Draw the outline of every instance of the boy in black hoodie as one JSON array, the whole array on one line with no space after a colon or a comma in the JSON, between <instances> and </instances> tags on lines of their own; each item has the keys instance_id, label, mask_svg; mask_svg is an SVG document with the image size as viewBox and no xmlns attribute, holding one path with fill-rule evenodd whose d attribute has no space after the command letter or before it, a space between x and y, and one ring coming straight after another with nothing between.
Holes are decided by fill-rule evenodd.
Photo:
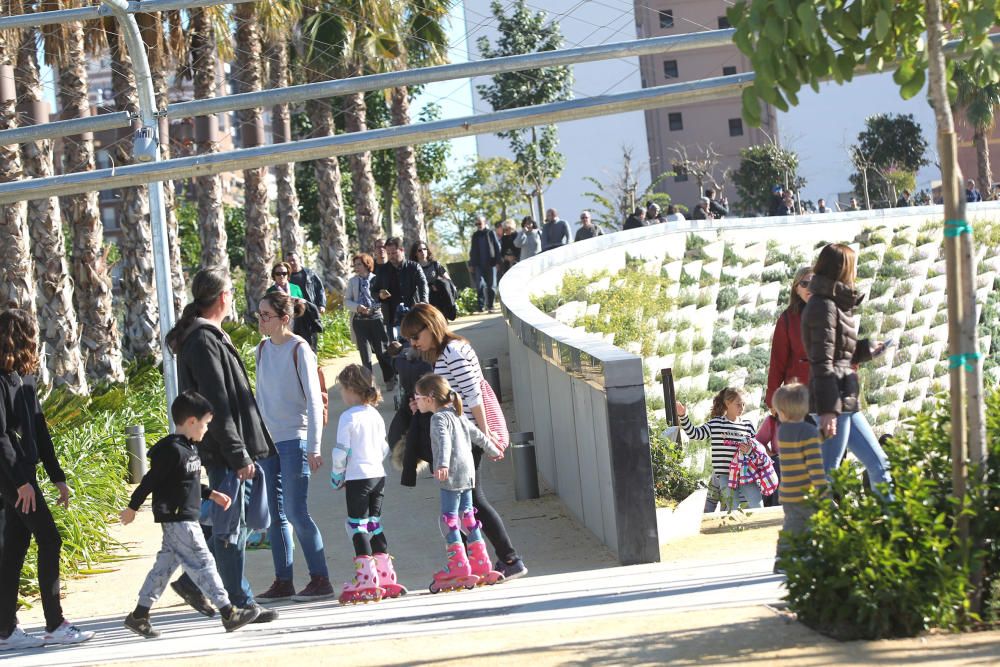
<instances>
[{"instance_id":1,"label":"boy in black hoodie","mask_svg":"<svg viewBox=\"0 0 1000 667\"><path fill-rule=\"evenodd\" d=\"M178 396L171 407L176 432L160 440L149 450L150 468L133 493L128 507L120 513L122 525L130 524L147 496L152 492L154 521L160 524L163 531L162 547L140 591L138 606L125 618L124 627L146 638L155 638L160 634L151 624L149 617L150 608L162 594L176 568L180 566L221 611L222 623L228 633L253 621L259 614L258 607L238 608L232 605L217 571L214 559L207 547L199 522L201 499L208 499L225 508L231 504L231 498L200 483L201 462L195 444L203 438L212 419L212 407L206 398L193 391L185 391Z\"/></svg>"}]
</instances>

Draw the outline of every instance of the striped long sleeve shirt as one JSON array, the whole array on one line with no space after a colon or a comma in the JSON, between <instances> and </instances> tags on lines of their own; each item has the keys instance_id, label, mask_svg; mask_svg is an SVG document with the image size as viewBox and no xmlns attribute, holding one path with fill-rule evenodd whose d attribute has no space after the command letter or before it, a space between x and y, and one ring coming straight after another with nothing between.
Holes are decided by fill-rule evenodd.
<instances>
[{"instance_id":1,"label":"striped long sleeve shirt","mask_svg":"<svg viewBox=\"0 0 1000 667\"><path fill-rule=\"evenodd\" d=\"M434 366L434 373L445 378L454 391L461 397L464 415L475 423L471 409L482 403L481 384L483 378L477 355L469 343L461 340L453 340L445 347Z\"/></svg>"},{"instance_id":2,"label":"striped long sleeve shirt","mask_svg":"<svg viewBox=\"0 0 1000 667\"><path fill-rule=\"evenodd\" d=\"M804 494L811 488L823 488L827 484L821 454L821 437L815 425L805 422L782 422L777 432L781 450L781 465L780 502L784 504L804 502Z\"/></svg>"},{"instance_id":3,"label":"striped long sleeve shirt","mask_svg":"<svg viewBox=\"0 0 1000 667\"><path fill-rule=\"evenodd\" d=\"M731 463L741 444L752 438L755 434L755 429L752 423L744 419L734 422L724 416L714 417L704 424L696 427L691 424L690 417L686 414L680 418L681 426L690 439L695 440L711 439L712 461L713 473L722 475L728 478Z\"/></svg>"}]
</instances>

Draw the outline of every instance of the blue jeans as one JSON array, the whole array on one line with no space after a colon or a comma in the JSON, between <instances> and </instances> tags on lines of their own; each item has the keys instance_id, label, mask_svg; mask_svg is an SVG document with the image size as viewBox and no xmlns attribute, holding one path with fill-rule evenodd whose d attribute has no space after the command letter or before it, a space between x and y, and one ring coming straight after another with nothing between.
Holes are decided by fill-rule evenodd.
<instances>
[{"instance_id":1,"label":"blue jeans","mask_svg":"<svg viewBox=\"0 0 1000 667\"><path fill-rule=\"evenodd\" d=\"M747 509L754 509L763 507L763 498L759 486L755 484L745 484L735 489L728 488L728 476L720 473L714 473L710 479L708 495L704 508L704 513L711 513L715 511L721 501L723 511L730 511L740 504L745 504Z\"/></svg>"},{"instance_id":2,"label":"blue jeans","mask_svg":"<svg viewBox=\"0 0 1000 667\"><path fill-rule=\"evenodd\" d=\"M240 527L236 544L231 544L224 540L217 539L214 535L208 540L208 546L215 559L217 570L232 604L238 607L245 607L254 603L251 587L244 574L246 540L247 532L244 517L245 508L241 508ZM224 466L206 466L210 488L218 489L229 470ZM244 482L246 489L244 495L245 503L249 498L250 482Z\"/></svg>"},{"instance_id":3,"label":"blue jeans","mask_svg":"<svg viewBox=\"0 0 1000 667\"><path fill-rule=\"evenodd\" d=\"M307 453L307 443L303 440L289 440L275 443L277 454L260 460L258 464L264 469L271 523L268 533L276 578L288 580L293 579L293 553L292 528L297 536L311 576L329 577L322 538L318 528L308 511L307 500L310 472Z\"/></svg>"},{"instance_id":4,"label":"blue jeans","mask_svg":"<svg viewBox=\"0 0 1000 667\"><path fill-rule=\"evenodd\" d=\"M825 471L829 479L830 471L837 467L843 458L846 449L850 451L862 464L868 472L872 490L881 498L885 499L875 486L880 483L891 484L888 460L875 435L864 416L861 412L838 414L836 425L837 433L822 443L821 452ZM891 491L888 498L892 499Z\"/></svg>"},{"instance_id":5,"label":"blue jeans","mask_svg":"<svg viewBox=\"0 0 1000 667\"><path fill-rule=\"evenodd\" d=\"M496 270L494 266L487 267L471 266L472 282L477 291L477 304L479 310L492 309L494 305L496 278Z\"/></svg>"},{"instance_id":6,"label":"blue jeans","mask_svg":"<svg viewBox=\"0 0 1000 667\"><path fill-rule=\"evenodd\" d=\"M461 541L461 530L462 520L465 515L473 512L472 490L468 489L460 491L455 491L442 488L440 493L442 520L442 530L446 532L445 536L447 544L453 544ZM478 526L467 529L468 537L468 542L475 542L484 539ZM450 526L447 522L449 517L454 517L454 526Z\"/></svg>"}]
</instances>

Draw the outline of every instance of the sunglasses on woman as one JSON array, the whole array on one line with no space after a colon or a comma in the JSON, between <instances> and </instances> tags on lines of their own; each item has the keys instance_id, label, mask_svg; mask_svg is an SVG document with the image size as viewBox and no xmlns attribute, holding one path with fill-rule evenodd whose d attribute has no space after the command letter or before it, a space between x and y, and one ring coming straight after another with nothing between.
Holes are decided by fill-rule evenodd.
<instances>
[{"instance_id":1,"label":"sunglasses on woman","mask_svg":"<svg viewBox=\"0 0 1000 667\"><path fill-rule=\"evenodd\" d=\"M280 271L278 272L274 272L271 277L280 277L287 276L288 272L284 271Z\"/></svg>"}]
</instances>

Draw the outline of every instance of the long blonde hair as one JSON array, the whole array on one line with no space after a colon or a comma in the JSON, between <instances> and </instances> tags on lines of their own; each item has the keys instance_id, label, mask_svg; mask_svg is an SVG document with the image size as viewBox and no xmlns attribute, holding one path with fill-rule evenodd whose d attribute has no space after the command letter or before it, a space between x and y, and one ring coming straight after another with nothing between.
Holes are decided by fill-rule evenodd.
<instances>
[{"instance_id":1,"label":"long blonde hair","mask_svg":"<svg viewBox=\"0 0 1000 667\"><path fill-rule=\"evenodd\" d=\"M461 415L463 412L463 406L461 398L456 391L453 390L448 382L444 377L431 373L422 376L417 382L415 386L416 392L423 395L431 398L439 408L452 406L457 414Z\"/></svg>"},{"instance_id":2,"label":"long blonde hair","mask_svg":"<svg viewBox=\"0 0 1000 667\"><path fill-rule=\"evenodd\" d=\"M339 373L337 379L341 386L355 394L362 399L363 403L367 405L376 406L380 403L382 398L380 392L376 386L371 371L358 364L350 364Z\"/></svg>"}]
</instances>

